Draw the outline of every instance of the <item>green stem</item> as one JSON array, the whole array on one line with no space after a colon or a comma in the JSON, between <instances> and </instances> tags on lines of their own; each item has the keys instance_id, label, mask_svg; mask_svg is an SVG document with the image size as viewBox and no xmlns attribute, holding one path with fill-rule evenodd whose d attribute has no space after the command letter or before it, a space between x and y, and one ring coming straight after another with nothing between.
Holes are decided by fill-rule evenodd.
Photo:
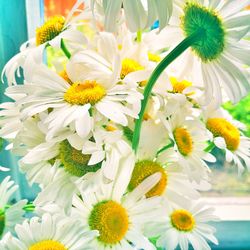
<instances>
[{"instance_id":1,"label":"green stem","mask_svg":"<svg viewBox=\"0 0 250 250\"><path fill-rule=\"evenodd\" d=\"M169 144L163 147L157 152L157 156L164 151L174 146L174 142L172 140Z\"/></svg>"},{"instance_id":2,"label":"green stem","mask_svg":"<svg viewBox=\"0 0 250 250\"><path fill-rule=\"evenodd\" d=\"M35 205L32 203L30 203L26 205L22 208L26 211L29 212L33 212L35 208Z\"/></svg>"},{"instance_id":3,"label":"green stem","mask_svg":"<svg viewBox=\"0 0 250 250\"><path fill-rule=\"evenodd\" d=\"M0 209L0 217L5 214L4 210Z\"/></svg>"},{"instance_id":4,"label":"green stem","mask_svg":"<svg viewBox=\"0 0 250 250\"><path fill-rule=\"evenodd\" d=\"M67 48L65 44L63 39L61 39L61 48L64 53L69 60L71 56L71 54Z\"/></svg>"},{"instance_id":5,"label":"green stem","mask_svg":"<svg viewBox=\"0 0 250 250\"><path fill-rule=\"evenodd\" d=\"M137 38L136 40L139 44L142 40L142 32L143 31L139 30L137 32Z\"/></svg>"},{"instance_id":6,"label":"green stem","mask_svg":"<svg viewBox=\"0 0 250 250\"><path fill-rule=\"evenodd\" d=\"M214 142L210 143L206 149L203 151L207 152L211 152L215 147L215 144L213 143Z\"/></svg>"},{"instance_id":7,"label":"green stem","mask_svg":"<svg viewBox=\"0 0 250 250\"><path fill-rule=\"evenodd\" d=\"M141 106L141 110L139 116L140 117L136 120L132 146L136 153L138 147L140 135L141 127L143 119L143 117L146 107L149 98L152 90L157 80L163 71L178 57L187 49L202 38L204 34L204 30L202 29L196 32L192 35L186 38L169 53L157 66L151 75L145 88L144 93L144 98L142 101Z\"/></svg>"}]
</instances>

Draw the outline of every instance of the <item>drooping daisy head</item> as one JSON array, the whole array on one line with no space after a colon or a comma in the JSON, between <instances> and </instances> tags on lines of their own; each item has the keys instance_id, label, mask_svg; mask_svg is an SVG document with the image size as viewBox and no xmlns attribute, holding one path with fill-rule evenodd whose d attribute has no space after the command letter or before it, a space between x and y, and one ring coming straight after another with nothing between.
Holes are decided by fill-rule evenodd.
<instances>
[{"instance_id":1,"label":"drooping daisy head","mask_svg":"<svg viewBox=\"0 0 250 250\"><path fill-rule=\"evenodd\" d=\"M142 229L143 225L154 217L161 214L160 202L161 198L157 197L149 199L142 197L160 180L160 173L156 173L145 180L136 188L132 192L125 196L126 189L134 166L134 160L132 156L128 156L123 162L116 179L113 183L106 184L100 183L100 187L96 191L85 194L84 190L81 190L81 199L77 195L73 201L74 208L72 213L76 214L77 218L81 218L82 225L86 225L93 230L98 230L99 236L92 241L90 245L96 249L106 249L107 247L111 249L133 249L133 245L138 248L147 249L154 249L152 244L143 236Z\"/></svg>"},{"instance_id":2,"label":"drooping daisy head","mask_svg":"<svg viewBox=\"0 0 250 250\"><path fill-rule=\"evenodd\" d=\"M66 18L62 16L58 15L52 17L45 21L44 24L36 29L36 36L35 38L36 42L36 46L48 43L53 46L60 47L61 43L61 39L65 38L73 41L74 42L83 42L85 39L83 35L75 29L72 30L72 27L77 25L77 22L81 20L83 23L84 19L89 19L88 8L84 8L83 4L84 0L77 0L75 4L69 12Z\"/></svg>"},{"instance_id":3,"label":"drooping daisy head","mask_svg":"<svg viewBox=\"0 0 250 250\"><path fill-rule=\"evenodd\" d=\"M177 75L188 76L195 76L203 86L206 95L206 100L203 105L210 103L214 98L217 102L217 106L222 103L222 91L225 92L230 99L235 102L247 94L250 91L249 76L245 66L249 66L249 61L247 55L249 52L249 41L245 40L247 34L249 29L249 22L245 22L250 10L245 9L249 1L242 1L239 5L235 2L221 1L198 1L200 0L190 1L182 0L180 1L175 1L175 13L171 23L173 26L170 28L166 28L166 34L168 33L174 37L174 41L173 46L176 46L176 40L186 38L196 34L197 36L194 41L190 44L191 49L189 49L173 63L170 67L177 71Z\"/></svg>"},{"instance_id":4,"label":"drooping daisy head","mask_svg":"<svg viewBox=\"0 0 250 250\"><path fill-rule=\"evenodd\" d=\"M218 13L210 6L206 6L202 5L199 1L186 1L183 11L184 13L181 19L181 25L184 33L187 37L197 32L203 34L201 39L192 45L192 49L203 62L211 61L216 59L220 56L224 49L225 45L225 29L221 19Z\"/></svg>"},{"instance_id":5,"label":"drooping daisy head","mask_svg":"<svg viewBox=\"0 0 250 250\"><path fill-rule=\"evenodd\" d=\"M0 187L0 195L1 193L0 200L0 239L6 232L10 231L12 232L16 224L22 222L22 220L25 220L23 216L25 212L23 208L27 202L27 200L22 200L14 204L11 204L11 198L12 196L18 188L18 186L13 184L15 183L14 182L10 180L10 176L8 176L1 182Z\"/></svg>"},{"instance_id":6,"label":"drooping daisy head","mask_svg":"<svg viewBox=\"0 0 250 250\"><path fill-rule=\"evenodd\" d=\"M215 221L219 219L214 215L214 209L205 207L203 204L199 203L192 205L186 203L183 208L179 206L173 207L167 205L167 213L168 215L165 220L158 223L154 223L154 225L146 229L148 236L152 236L157 237L157 247L161 247L172 250L176 249L178 245L184 250L189 250L189 243L195 249L211 249L206 240L213 242L214 244L218 244L217 240L213 234L215 233L215 229L206 223L210 221Z\"/></svg>"},{"instance_id":7,"label":"drooping daisy head","mask_svg":"<svg viewBox=\"0 0 250 250\"><path fill-rule=\"evenodd\" d=\"M52 214L45 213L41 218L37 217L33 217L29 220L25 220L22 224L17 225L15 229L16 237L9 234L6 235L2 242L3 246L5 250L20 249L39 250L43 249L58 250L64 250L87 249L89 242L98 234L97 231L86 231L84 228L80 227L75 219L58 214Z\"/></svg>"},{"instance_id":8,"label":"drooping daisy head","mask_svg":"<svg viewBox=\"0 0 250 250\"><path fill-rule=\"evenodd\" d=\"M46 42L51 40L61 33L64 27L65 22L65 18L62 16L54 16L48 20L40 27L36 29L36 45L38 46Z\"/></svg>"}]
</instances>

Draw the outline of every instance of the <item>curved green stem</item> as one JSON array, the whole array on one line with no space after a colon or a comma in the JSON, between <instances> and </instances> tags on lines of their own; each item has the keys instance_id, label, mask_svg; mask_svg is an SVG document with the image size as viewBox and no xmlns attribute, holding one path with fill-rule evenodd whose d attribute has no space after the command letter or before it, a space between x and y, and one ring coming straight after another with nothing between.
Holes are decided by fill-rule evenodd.
<instances>
[{"instance_id":1,"label":"curved green stem","mask_svg":"<svg viewBox=\"0 0 250 250\"><path fill-rule=\"evenodd\" d=\"M174 141L171 141L169 144L163 147L157 152L157 156L164 151L174 146Z\"/></svg>"},{"instance_id":2,"label":"curved green stem","mask_svg":"<svg viewBox=\"0 0 250 250\"><path fill-rule=\"evenodd\" d=\"M161 74L167 67L169 65L187 49L202 38L204 34L204 30L202 29L196 32L192 35L186 38L169 53L157 66L150 77L144 91L144 98L142 101L141 106L141 110L138 118L135 124L135 127L133 139L132 146L136 153L138 147L140 135L141 127L143 119L143 117L146 107L149 98L154 85Z\"/></svg>"},{"instance_id":3,"label":"curved green stem","mask_svg":"<svg viewBox=\"0 0 250 250\"><path fill-rule=\"evenodd\" d=\"M61 48L64 53L69 60L71 56L71 54L67 48L65 44L63 39L61 39Z\"/></svg>"}]
</instances>

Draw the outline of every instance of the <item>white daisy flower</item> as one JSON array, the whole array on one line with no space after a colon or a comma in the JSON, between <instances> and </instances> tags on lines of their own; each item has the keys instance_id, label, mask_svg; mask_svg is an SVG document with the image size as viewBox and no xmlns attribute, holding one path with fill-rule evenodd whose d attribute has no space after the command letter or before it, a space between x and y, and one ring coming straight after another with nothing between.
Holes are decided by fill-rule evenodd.
<instances>
[{"instance_id":1,"label":"white daisy flower","mask_svg":"<svg viewBox=\"0 0 250 250\"><path fill-rule=\"evenodd\" d=\"M123 11L124 11L126 18L126 23L129 29L133 32L144 29L151 26L157 20L159 20L160 26L162 28L166 26L172 13L172 0L168 1L163 0L157 1L133 0L118 0L114 1L110 0L106 1L102 0L91 0L91 4L93 11L103 15L105 19L104 22L105 29L108 31L112 31L116 30L118 25L120 22Z\"/></svg>"},{"instance_id":2,"label":"white daisy flower","mask_svg":"<svg viewBox=\"0 0 250 250\"><path fill-rule=\"evenodd\" d=\"M170 66L179 77L184 76L191 76L201 83L205 90L206 98L206 104L214 98L219 105L222 101L221 87L223 88L230 99L234 102L238 101L249 92L250 88L249 79L249 74L244 65L250 66L249 57L249 41L244 39L248 33L250 23L247 21L249 16L249 10L243 10L249 4L248 0L239 2L233 1L215 1L211 0L207 1L195 0L196 1L182 0L175 0L175 12L171 21L171 26L167 27L165 31L166 39L166 47L172 40L172 46L176 46L176 42L180 42L184 38L197 34L196 41L191 44L191 48L187 50L177 59Z\"/></svg>"},{"instance_id":3,"label":"white daisy flower","mask_svg":"<svg viewBox=\"0 0 250 250\"><path fill-rule=\"evenodd\" d=\"M21 121L21 117L20 108L16 103L12 102L7 102L0 104L0 137L1 137L9 141L13 140L19 132L22 129L23 125Z\"/></svg>"},{"instance_id":4,"label":"white daisy flower","mask_svg":"<svg viewBox=\"0 0 250 250\"><path fill-rule=\"evenodd\" d=\"M42 189L35 201L36 206L41 207L49 203L55 202L68 212L71 206L72 196L78 192L77 186L81 183L85 190L94 189L98 186L98 183L104 179L107 181L113 180L119 168L121 159L126 157L131 151L131 147L122 139L118 131L110 137L110 134L106 134L102 133L102 137L99 137L99 133L95 134L91 141L82 140L78 135L67 129L59 134L50 141L46 141L46 135L49 129L37 118L25 120L24 125L14 144L14 151L20 154L24 153L19 163L21 171L25 173L28 180L31 184L38 183ZM104 149L100 152L98 146L100 142ZM48 116L43 114L43 120Z\"/></svg>"},{"instance_id":5,"label":"white daisy flower","mask_svg":"<svg viewBox=\"0 0 250 250\"><path fill-rule=\"evenodd\" d=\"M195 199L199 198L199 194L194 187L192 183L188 180L188 176L182 172L182 169L176 164L172 164L168 161L172 158L170 157L164 158L159 156L161 151L166 149L165 146L168 139L164 126L160 123L155 123L152 118L147 117L147 120L143 120L142 127L140 142L137 154L137 159L128 188L131 191L135 189L139 184L149 176L157 172L161 173L161 179L150 191L146 193L146 197L161 196L168 200L168 202L179 204L183 204L191 199ZM150 134L152 136L147 136Z\"/></svg>"},{"instance_id":6,"label":"white daisy flower","mask_svg":"<svg viewBox=\"0 0 250 250\"><path fill-rule=\"evenodd\" d=\"M15 230L17 237L7 234L4 238L1 243L3 247L0 249L7 250L35 250L46 249L69 250L84 250L91 249L88 242L98 235L97 231L87 231L82 227L80 227L78 222L72 218L56 214L52 215L47 213L42 216L42 218L36 217L31 218L30 221L26 220L22 224L16 225Z\"/></svg>"},{"instance_id":7,"label":"white daisy flower","mask_svg":"<svg viewBox=\"0 0 250 250\"><path fill-rule=\"evenodd\" d=\"M1 182L0 187L0 239L6 232L10 231L14 231L13 230L16 224L21 222L24 220L23 216L25 212L23 209L27 202L27 200L22 200L18 202L13 205L10 204L10 199L13 194L18 188L18 186L14 185L14 181L10 181L10 176L8 176Z\"/></svg>"},{"instance_id":8,"label":"white daisy flower","mask_svg":"<svg viewBox=\"0 0 250 250\"><path fill-rule=\"evenodd\" d=\"M160 216L162 212L160 197L154 197L149 199L143 198L144 194L148 192L160 179L160 173L157 173L149 177L130 193L124 196L134 165L134 157L131 155L124 161L120 171L115 181L109 184L100 184L100 188L94 192L86 194L82 191L82 200L77 195L72 203L74 207L72 211L81 222L83 226L88 226L90 230L98 230L100 235L93 240L90 244L95 249L122 249L135 249L133 248L149 250L155 249L154 245L143 235L142 229L146 222L151 221Z\"/></svg>"},{"instance_id":9,"label":"white daisy flower","mask_svg":"<svg viewBox=\"0 0 250 250\"><path fill-rule=\"evenodd\" d=\"M170 82L170 88L168 88L168 93L166 97L168 100L168 104L166 105L174 105L172 109L170 110L176 110L176 108L192 109L193 106L194 108L192 113L194 116L194 110L197 114L198 109L196 108L198 107L204 103L204 90L202 86L199 85L201 84L194 81L197 80L193 78L189 78L182 76L177 76L173 71L172 73L169 69L168 73Z\"/></svg>"},{"instance_id":10,"label":"white daisy flower","mask_svg":"<svg viewBox=\"0 0 250 250\"><path fill-rule=\"evenodd\" d=\"M221 149L225 150L226 161L232 163L238 167L238 172L240 175L244 171L245 167L250 171L250 139L241 132L245 130L245 126L238 121L234 120L228 112L224 110L220 109L215 109L208 107L205 111L205 121L207 129L211 132L211 138L216 146Z\"/></svg>"},{"instance_id":11,"label":"white daisy flower","mask_svg":"<svg viewBox=\"0 0 250 250\"><path fill-rule=\"evenodd\" d=\"M161 61L161 57L159 51L162 47L156 45L153 41L156 35L154 31L149 32L142 35L142 39L140 43L136 41L135 35L122 27L116 36L110 33L104 32L97 33L95 37L95 42L92 46L92 50L96 51L111 64L111 67L115 70L118 66L120 71L119 80L122 80L124 82L129 82L133 85L135 83L139 83L139 86L144 87L148 78L157 64ZM93 73L97 74L99 70L99 67L92 67ZM118 54L120 58L121 65L116 65L115 66ZM76 55L76 62L79 60ZM68 66L68 70L70 70L70 66ZM80 72L75 72L78 74ZM73 68L75 71L77 70Z\"/></svg>"},{"instance_id":12,"label":"white daisy flower","mask_svg":"<svg viewBox=\"0 0 250 250\"><path fill-rule=\"evenodd\" d=\"M161 178L159 182L146 193L146 197L148 198L156 196L161 196L169 202L169 203L182 205L191 200L198 199L200 196L199 192L195 189L194 185L188 180L188 176L186 174L182 173L180 167L177 165L171 165L169 166L160 162L156 160L152 160L146 159L148 160L140 160L136 162L132 175L128 188L129 191L132 191L149 176L154 174L158 172L161 173Z\"/></svg>"},{"instance_id":13,"label":"white daisy flower","mask_svg":"<svg viewBox=\"0 0 250 250\"><path fill-rule=\"evenodd\" d=\"M150 237L158 237L157 242L157 247L162 247L170 250L174 250L179 245L182 250L189 250L189 244L191 244L194 250L201 250L199 249L209 250L211 249L206 240L208 240L217 245L218 242L214 235L216 230L211 226L206 224L207 222L212 221L217 221L218 219L214 214L214 209L205 207L203 203L198 203L191 205L188 203L183 207L171 207L167 204L165 204L167 209L168 216L158 222L154 222L146 228L146 235Z\"/></svg>"},{"instance_id":14,"label":"white daisy flower","mask_svg":"<svg viewBox=\"0 0 250 250\"><path fill-rule=\"evenodd\" d=\"M159 155L159 159L164 162L164 160L169 159L170 161L177 162L183 167L184 172L188 175L190 179L195 181L199 183L203 178L207 179L207 175L210 171L204 160L212 162L216 160L210 153L204 152L207 146L207 142L209 138L207 131L203 123L197 119L189 117L184 114L180 112L167 118L163 115L161 119L167 130L169 134L171 141L167 150L162 151Z\"/></svg>"},{"instance_id":15,"label":"white daisy flower","mask_svg":"<svg viewBox=\"0 0 250 250\"><path fill-rule=\"evenodd\" d=\"M120 130L114 125L109 124L104 126L104 128L100 127L95 129L93 133L93 139L92 137L86 142L81 142L82 145L79 145L82 150L83 154L91 155L89 160L88 165L93 165L98 163L103 162L102 167L103 173L105 177L110 180L114 180L115 177L119 168L120 158L126 156L132 152L131 146L126 142L124 136L124 132ZM94 137L94 142L93 140Z\"/></svg>"},{"instance_id":16,"label":"white daisy flower","mask_svg":"<svg viewBox=\"0 0 250 250\"><path fill-rule=\"evenodd\" d=\"M83 182L89 183L90 181L94 181L101 176L101 173L96 173L101 168L101 164L93 164L90 166L87 165L91 155L84 155L81 151L74 147L69 143L73 141L75 145L73 132L67 129L60 133L50 141L46 141L46 136L48 129L38 118L25 120L23 129L21 130L14 143L13 151L23 156L19 162L20 170L25 173L30 184L37 183L42 189L35 201L36 205L40 206L48 202L57 202L62 207L68 210L71 205L70 201L74 193L77 193L77 181L81 180ZM79 141L84 141L79 137ZM90 176L92 172L94 176Z\"/></svg>"},{"instance_id":17,"label":"white daisy flower","mask_svg":"<svg viewBox=\"0 0 250 250\"><path fill-rule=\"evenodd\" d=\"M20 49L20 53L14 56L5 66L2 72L2 82L4 79L4 75L6 75L9 84L16 84L16 80L15 76L16 70L19 77L20 75L20 68L26 69L24 73L25 79L32 73L33 68L33 64L41 64L43 61L43 52L45 48L49 45L55 48L60 48L61 46L65 46L63 41L65 40L71 43L87 44L87 40L81 31L76 30L77 23L76 22L82 19L89 19L91 15L87 10L83 11L80 7L83 1L82 0L78 0L69 13L66 19L62 16L55 16L46 21L42 26L36 29L36 37L31 39L22 45ZM77 16L73 15L77 13L79 14ZM68 51L68 57L70 54Z\"/></svg>"},{"instance_id":18,"label":"white daisy flower","mask_svg":"<svg viewBox=\"0 0 250 250\"><path fill-rule=\"evenodd\" d=\"M48 123L49 131L46 138L51 138L60 130L68 126L73 127L81 138L86 138L93 128L93 117L105 117L116 123L126 126L128 122L127 115L136 119L140 108L140 101L143 97L136 89L136 84L131 86L132 83L126 83L118 84L120 76L120 67L121 65L118 54L112 64L95 52L86 50L74 55L67 65L67 72L68 78L72 81L67 81L43 65L34 67L31 82L24 85L14 86L7 89L7 93L25 93L28 95L19 103L24 105L22 113L26 118L42 112L50 108L53 108L44 122Z\"/></svg>"}]
</instances>

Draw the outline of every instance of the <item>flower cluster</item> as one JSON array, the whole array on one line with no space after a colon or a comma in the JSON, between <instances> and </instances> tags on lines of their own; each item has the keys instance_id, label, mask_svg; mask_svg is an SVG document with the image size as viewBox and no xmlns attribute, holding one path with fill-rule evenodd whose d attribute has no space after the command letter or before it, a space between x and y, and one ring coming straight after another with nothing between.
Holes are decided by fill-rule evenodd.
<instances>
[{"instance_id":1,"label":"flower cluster","mask_svg":"<svg viewBox=\"0 0 250 250\"><path fill-rule=\"evenodd\" d=\"M244 125L234 119L219 106L227 100L237 101L249 92L249 54L250 42L245 39L249 34L250 24L249 20L250 12L245 8L250 1L239 1L163 0L156 1L124 0L109 1L96 0L86 1L82 9L83 1L78 0L66 19L60 16L49 19L36 32L36 38L29 41L22 46L20 52L7 63L1 76L10 84L4 93L14 101L0 104L0 136L9 143L7 148L20 157L19 165L30 184L36 183L42 188L32 205L23 200L11 206L7 201L16 188L7 176L0 187L0 248L5 250L32 250L137 249L152 250L158 247L171 250L179 245L182 250L187 250L190 243L194 249L211 249L207 241L218 244L214 235L215 229L206 223L218 220L213 209L198 201L201 190L209 189L210 172L209 163L217 161L212 151L216 146L224 152L227 161L237 166L240 174L250 166L250 139L244 136ZM63 56L54 56L47 65L42 54L50 47L55 51L65 52ZM21 223L23 212L33 207L33 217ZM24 84L16 84L15 75L21 67L23 72ZM159 28L148 28L159 19Z\"/></svg>"}]
</instances>

